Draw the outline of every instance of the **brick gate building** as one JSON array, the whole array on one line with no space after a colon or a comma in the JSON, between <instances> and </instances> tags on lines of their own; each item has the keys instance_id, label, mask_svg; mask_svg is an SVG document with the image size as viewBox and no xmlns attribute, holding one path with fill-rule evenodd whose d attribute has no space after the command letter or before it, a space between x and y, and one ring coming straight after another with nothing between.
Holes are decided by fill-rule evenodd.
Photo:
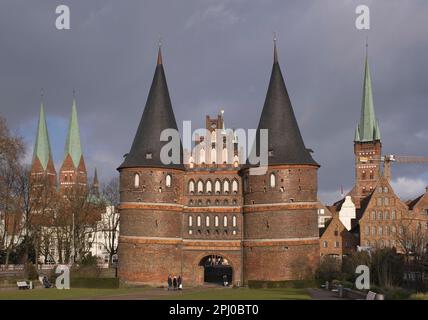
<instances>
[{"instance_id":1,"label":"brick gate building","mask_svg":"<svg viewBox=\"0 0 428 320\"><path fill-rule=\"evenodd\" d=\"M232 155L225 147L228 139L224 124L223 111L216 119L206 118L206 129L210 132L220 129L223 134L200 138L198 152L185 160L181 146L181 164L165 164L160 160L161 149L167 142L160 142L161 131L168 128L177 129L165 75L160 47L156 69L145 108L130 151L118 169L120 173L120 209L121 223L119 243L119 276L122 280L156 285L165 284L168 274L182 275L185 285L201 284L208 280L207 269L217 269L227 274L233 284L241 284L251 280L288 280L303 278L309 270L317 265L319 258L319 243L317 213L317 171L319 167L304 144L285 85L278 61L277 47L275 42L273 68L266 98L257 132L258 138L262 129L268 129L268 169L263 175L250 174L251 165L240 160L236 137L232 135L231 140L234 145Z\"/></svg>"}]
</instances>

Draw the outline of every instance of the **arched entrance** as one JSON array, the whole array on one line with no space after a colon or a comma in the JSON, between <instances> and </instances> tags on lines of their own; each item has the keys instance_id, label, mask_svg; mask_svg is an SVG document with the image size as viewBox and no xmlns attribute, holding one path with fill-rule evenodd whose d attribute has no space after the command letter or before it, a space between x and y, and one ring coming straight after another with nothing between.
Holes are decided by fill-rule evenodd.
<instances>
[{"instance_id":1,"label":"arched entrance","mask_svg":"<svg viewBox=\"0 0 428 320\"><path fill-rule=\"evenodd\" d=\"M212 283L216 284L223 285L224 281L227 278L228 285L232 285L233 275L233 271L232 267L227 259L219 255L209 255L202 258L199 264L200 266L204 267L204 283Z\"/></svg>"}]
</instances>

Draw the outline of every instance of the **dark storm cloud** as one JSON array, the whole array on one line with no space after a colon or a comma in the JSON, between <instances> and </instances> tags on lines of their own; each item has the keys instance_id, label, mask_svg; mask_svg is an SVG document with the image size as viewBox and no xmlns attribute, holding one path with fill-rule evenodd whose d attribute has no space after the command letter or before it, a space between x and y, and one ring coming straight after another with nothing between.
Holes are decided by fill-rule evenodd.
<instances>
[{"instance_id":1,"label":"dark storm cloud","mask_svg":"<svg viewBox=\"0 0 428 320\"><path fill-rule=\"evenodd\" d=\"M61 163L67 119L71 108L72 90L76 88L83 147L89 170L97 166L104 180L114 175L124 153L128 152L140 118L154 71L158 38L162 34L165 67L173 105L180 127L183 120L193 120L193 128L203 125L205 114L215 115L221 107L225 109L226 123L229 127L256 128L264 101L272 62L272 32L277 31L281 66L306 145L315 151L314 157L322 166L319 173L320 196L329 201L338 195L340 184L349 189L353 181L353 134L360 112L365 38L369 36L369 51L377 116L380 122L385 153L427 155L428 130L425 123L428 115L428 21L428 3L422 0L402 1L398 0L354 1L331 0L277 1L212 0L150 1L93 1L1 0L0 8L0 107L12 127L20 130L31 148L34 142L35 123L40 102L39 93L42 86L45 90L46 109L56 165ZM419 194L427 180L427 166L396 165L393 170L396 177L407 177L396 182L397 188L406 189L413 186ZM369 33L355 30L355 6L367 3L371 9L371 29ZM55 30L55 7L60 4L68 4L71 10L71 31Z\"/></svg>"}]
</instances>

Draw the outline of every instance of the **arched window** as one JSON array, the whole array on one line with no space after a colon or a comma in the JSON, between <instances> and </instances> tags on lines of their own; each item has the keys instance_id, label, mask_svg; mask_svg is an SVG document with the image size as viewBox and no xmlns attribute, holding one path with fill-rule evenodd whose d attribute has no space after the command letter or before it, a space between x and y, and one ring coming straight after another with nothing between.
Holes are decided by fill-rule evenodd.
<instances>
[{"instance_id":1,"label":"arched window","mask_svg":"<svg viewBox=\"0 0 428 320\"><path fill-rule=\"evenodd\" d=\"M139 174L135 174L134 177L134 187L137 188L140 186L140 178Z\"/></svg>"},{"instance_id":2,"label":"arched window","mask_svg":"<svg viewBox=\"0 0 428 320\"><path fill-rule=\"evenodd\" d=\"M388 236L390 232L389 231L389 226L385 226L385 235L387 235Z\"/></svg>"},{"instance_id":3,"label":"arched window","mask_svg":"<svg viewBox=\"0 0 428 320\"><path fill-rule=\"evenodd\" d=\"M224 215L223 222L223 226L226 227L227 227L228 221L226 220L228 220L226 215L225 217Z\"/></svg>"},{"instance_id":4,"label":"arched window","mask_svg":"<svg viewBox=\"0 0 428 320\"><path fill-rule=\"evenodd\" d=\"M370 241L368 240L367 239L365 243L368 248L370 245Z\"/></svg>"},{"instance_id":5,"label":"arched window","mask_svg":"<svg viewBox=\"0 0 428 320\"><path fill-rule=\"evenodd\" d=\"M205 150L206 149L202 148L200 150L200 163L203 164L204 164L206 160L205 159Z\"/></svg>"},{"instance_id":6,"label":"arched window","mask_svg":"<svg viewBox=\"0 0 428 320\"><path fill-rule=\"evenodd\" d=\"M169 173L166 177L166 187L171 187L172 181L172 177Z\"/></svg>"},{"instance_id":7,"label":"arched window","mask_svg":"<svg viewBox=\"0 0 428 320\"><path fill-rule=\"evenodd\" d=\"M197 190L199 194L202 194L203 192L203 184L202 180L199 180L197 186Z\"/></svg>"},{"instance_id":8,"label":"arched window","mask_svg":"<svg viewBox=\"0 0 428 320\"><path fill-rule=\"evenodd\" d=\"M225 180L223 184L223 192L225 193L229 193L230 185L228 180Z\"/></svg>"},{"instance_id":9,"label":"arched window","mask_svg":"<svg viewBox=\"0 0 428 320\"><path fill-rule=\"evenodd\" d=\"M217 216L215 216L215 227L218 227L219 225L219 217Z\"/></svg>"},{"instance_id":10,"label":"arched window","mask_svg":"<svg viewBox=\"0 0 428 320\"><path fill-rule=\"evenodd\" d=\"M236 194L238 191L238 182L235 180L233 180L232 185L232 192Z\"/></svg>"},{"instance_id":11,"label":"arched window","mask_svg":"<svg viewBox=\"0 0 428 320\"><path fill-rule=\"evenodd\" d=\"M373 226L372 229L372 235L375 236L376 234L376 230L377 232L376 226Z\"/></svg>"},{"instance_id":12,"label":"arched window","mask_svg":"<svg viewBox=\"0 0 428 320\"><path fill-rule=\"evenodd\" d=\"M365 231L366 235L369 236L370 234L370 226L366 226Z\"/></svg>"},{"instance_id":13,"label":"arched window","mask_svg":"<svg viewBox=\"0 0 428 320\"><path fill-rule=\"evenodd\" d=\"M189 182L189 193L193 194L195 191L195 184L193 180L192 180L190 181Z\"/></svg>"},{"instance_id":14,"label":"arched window","mask_svg":"<svg viewBox=\"0 0 428 320\"><path fill-rule=\"evenodd\" d=\"M215 148L212 148L211 151L211 161L214 165L217 161L216 159L217 157L217 153ZM215 135L214 136L215 138Z\"/></svg>"},{"instance_id":15,"label":"arched window","mask_svg":"<svg viewBox=\"0 0 428 320\"><path fill-rule=\"evenodd\" d=\"M383 218L383 216L382 211L379 211L378 214L378 220L382 220Z\"/></svg>"},{"instance_id":16,"label":"arched window","mask_svg":"<svg viewBox=\"0 0 428 320\"><path fill-rule=\"evenodd\" d=\"M193 225L193 218L194 217L190 216L189 215L188 220L189 227L192 227Z\"/></svg>"},{"instance_id":17,"label":"arched window","mask_svg":"<svg viewBox=\"0 0 428 320\"><path fill-rule=\"evenodd\" d=\"M215 193L220 194L221 190L221 184L219 180L216 180L215 185Z\"/></svg>"},{"instance_id":18,"label":"arched window","mask_svg":"<svg viewBox=\"0 0 428 320\"><path fill-rule=\"evenodd\" d=\"M208 193L212 193L212 183L209 179L206 183L206 192Z\"/></svg>"},{"instance_id":19,"label":"arched window","mask_svg":"<svg viewBox=\"0 0 428 320\"><path fill-rule=\"evenodd\" d=\"M276 178L274 173L271 173L270 176L270 186L271 188L275 188L276 184Z\"/></svg>"},{"instance_id":20,"label":"arched window","mask_svg":"<svg viewBox=\"0 0 428 320\"><path fill-rule=\"evenodd\" d=\"M372 170L370 172L370 178L371 180L374 179L374 174Z\"/></svg>"},{"instance_id":21,"label":"arched window","mask_svg":"<svg viewBox=\"0 0 428 320\"><path fill-rule=\"evenodd\" d=\"M198 215L197 218L197 226L200 227L201 225L201 216Z\"/></svg>"},{"instance_id":22,"label":"arched window","mask_svg":"<svg viewBox=\"0 0 428 320\"><path fill-rule=\"evenodd\" d=\"M233 228L234 227L238 226L237 225L237 220L236 216L233 216L232 221Z\"/></svg>"},{"instance_id":23,"label":"arched window","mask_svg":"<svg viewBox=\"0 0 428 320\"><path fill-rule=\"evenodd\" d=\"M362 180L366 180L366 171L363 171L362 174Z\"/></svg>"},{"instance_id":24,"label":"arched window","mask_svg":"<svg viewBox=\"0 0 428 320\"><path fill-rule=\"evenodd\" d=\"M206 222L205 220L206 227L209 227L210 225L210 217L208 216L206 216Z\"/></svg>"},{"instance_id":25,"label":"arched window","mask_svg":"<svg viewBox=\"0 0 428 320\"><path fill-rule=\"evenodd\" d=\"M396 210L392 210L391 217L392 220L395 220L397 218L396 214Z\"/></svg>"},{"instance_id":26,"label":"arched window","mask_svg":"<svg viewBox=\"0 0 428 320\"><path fill-rule=\"evenodd\" d=\"M396 233L396 228L397 227L393 226L391 228L391 233L394 234Z\"/></svg>"},{"instance_id":27,"label":"arched window","mask_svg":"<svg viewBox=\"0 0 428 320\"><path fill-rule=\"evenodd\" d=\"M379 236L382 236L383 232L383 230L382 226L379 226L378 231Z\"/></svg>"}]
</instances>

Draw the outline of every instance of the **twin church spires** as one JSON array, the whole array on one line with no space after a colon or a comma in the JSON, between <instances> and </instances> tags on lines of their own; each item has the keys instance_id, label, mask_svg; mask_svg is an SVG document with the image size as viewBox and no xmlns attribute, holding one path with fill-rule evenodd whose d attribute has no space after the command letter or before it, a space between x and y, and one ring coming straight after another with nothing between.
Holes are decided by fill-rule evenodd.
<instances>
[{"instance_id":1,"label":"twin church spires","mask_svg":"<svg viewBox=\"0 0 428 320\"><path fill-rule=\"evenodd\" d=\"M76 100L73 96L73 100L65 147L63 162L59 172L59 187L63 191L77 183L85 187L87 183L87 173L80 141L80 131L78 122ZM45 176L52 187L57 187L57 174L54 165L46 118L44 107L43 94L42 99L36 136L36 140L33 153L32 165L31 172L32 176Z\"/></svg>"}]
</instances>

